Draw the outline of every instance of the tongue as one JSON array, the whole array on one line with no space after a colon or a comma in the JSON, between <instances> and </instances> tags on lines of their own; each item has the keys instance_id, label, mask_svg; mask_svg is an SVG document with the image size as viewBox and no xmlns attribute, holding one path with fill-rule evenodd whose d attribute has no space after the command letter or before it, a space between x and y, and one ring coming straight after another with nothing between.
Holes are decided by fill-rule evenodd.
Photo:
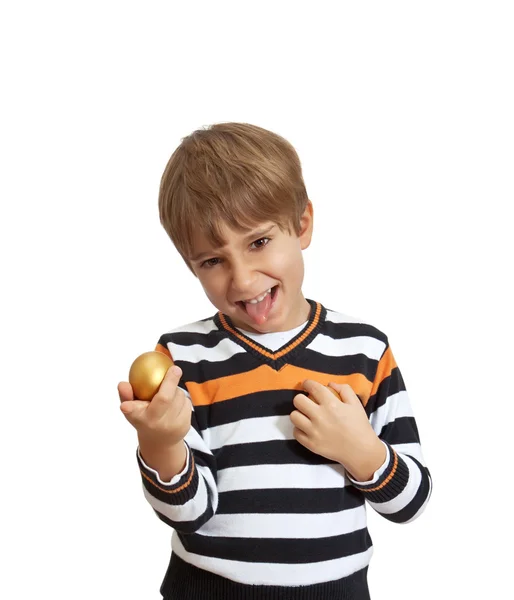
<instances>
[{"instance_id":1,"label":"tongue","mask_svg":"<svg viewBox=\"0 0 514 600\"><path fill-rule=\"evenodd\" d=\"M268 293L262 301L255 304L246 303L245 307L248 314L255 323L261 325L266 322L271 306L271 294Z\"/></svg>"}]
</instances>

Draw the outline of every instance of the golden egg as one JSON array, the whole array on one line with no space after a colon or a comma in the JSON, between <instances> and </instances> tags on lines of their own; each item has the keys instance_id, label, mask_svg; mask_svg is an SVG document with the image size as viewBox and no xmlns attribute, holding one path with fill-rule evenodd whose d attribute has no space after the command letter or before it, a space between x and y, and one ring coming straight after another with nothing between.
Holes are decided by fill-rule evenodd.
<instances>
[{"instance_id":1,"label":"golden egg","mask_svg":"<svg viewBox=\"0 0 514 600\"><path fill-rule=\"evenodd\" d=\"M137 357L130 367L129 376L129 382L133 389L135 398L142 400L151 400L158 390L167 371L173 364L172 360L166 355L161 352L154 351L144 353Z\"/></svg>"}]
</instances>

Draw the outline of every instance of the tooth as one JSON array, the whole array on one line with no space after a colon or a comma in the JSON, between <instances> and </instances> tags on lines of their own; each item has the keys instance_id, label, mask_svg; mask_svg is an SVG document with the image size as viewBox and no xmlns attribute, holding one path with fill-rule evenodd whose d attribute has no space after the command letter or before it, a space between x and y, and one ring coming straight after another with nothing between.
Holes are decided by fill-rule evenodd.
<instances>
[{"instance_id":1,"label":"tooth","mask_svg":"<svg viewBox=\"0 0 514 600\"><path fill-rule=\"evenodd\" d=\"M244 302L248 303L255 304L262 301L266 296L267 294L271 292L271 288L268 290L260 296L258 296L254 299L245 301Z\"/></svg>"}]
</instances>

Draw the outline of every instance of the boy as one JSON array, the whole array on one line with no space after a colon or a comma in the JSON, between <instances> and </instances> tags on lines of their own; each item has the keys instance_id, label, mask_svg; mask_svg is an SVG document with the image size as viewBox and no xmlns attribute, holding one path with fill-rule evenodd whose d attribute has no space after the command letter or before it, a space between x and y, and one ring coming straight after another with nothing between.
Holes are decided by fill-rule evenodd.
<instances>
[{"instance_id":1,"label":"boy","mask_svg":"<svg viewBox=\"0 0 514 600\"><path fill-rule=\"evenodd\" d=\"M160 183L159 206L161 223L218 313L160 336L156 349L170 355L174 362L152 402L135 401L129 383L118 384L122 412L138 432L137 456L145 496L159 518L174 530L170 563L160 591L169 600L296 599L368 599L367 570L373 547L367 530L365 500L386 519L403 524L419 516L430 497L431 477L424 463L409 398L385 335L370 325L329 309L302 296L303 250L309 246L313 228L313 208L305 189L299 159L291 145L276 134L248 124L226 123L195 132L183 140L169 161Z\"/></svg>"}]
</instances>

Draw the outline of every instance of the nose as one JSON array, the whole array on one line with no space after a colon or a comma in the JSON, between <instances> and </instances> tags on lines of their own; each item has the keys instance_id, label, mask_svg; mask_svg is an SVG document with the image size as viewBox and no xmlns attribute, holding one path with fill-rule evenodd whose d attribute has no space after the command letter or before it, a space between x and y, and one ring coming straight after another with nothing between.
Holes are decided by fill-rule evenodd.
<instances>
[{"instance_id":1,"label":"nose","mask_svg":"<svg viewBox=\"0 0 514 600\"><path fill-rule=\"evenodd\" d=\"M234 292L243 297L251 297L251 293L255 292L255 287L256 273L252 266L244 261L240 261L232 264L231 275L231 286ZM245 294L250 294L249 296L245 296Z\"/></svg>"}]
</instances>

